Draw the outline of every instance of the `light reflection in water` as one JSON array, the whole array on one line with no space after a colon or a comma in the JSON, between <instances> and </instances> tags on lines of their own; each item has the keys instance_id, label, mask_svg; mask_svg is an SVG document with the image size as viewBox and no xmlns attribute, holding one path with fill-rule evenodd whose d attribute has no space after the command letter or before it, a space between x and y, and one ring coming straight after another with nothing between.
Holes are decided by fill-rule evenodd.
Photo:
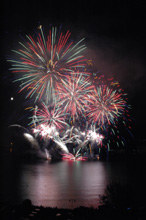
<instances>
[{"instance_id":1,"label":"light reflection in water","mask_svg":"<svg viewBox=\"0 0 146 220\"><path fill-rule=\"evenodd\" d=\"M99 161L95 162L69 161L64 161L57 163L50 163L47 161L30 163L17 161L1 157L0 164L1 164L0 175L0 201L9 202L20 204L25 199L31 199L32 203L39 206L41 205L46 206L68 208L73 208L79 206L90 206L97 207L99 204L99 194L103 193L107 185L111 182L119 181L122 185L128 183L135 189L134 194L139 202L141 199L141 195L143 195L145 191L146 180L145 175L145 169L143 169L146 165L145 156L143 159L135 157L127 160L123 158L112 161L107 161L103 162Z\"/></svg>"},{"instance_id":2,"label":"light reflection in water","mask_svg":"<svg viewBox=\"0 0 146 220\"><path fill-rule=\"evenodd\" d=\"M34 205L39 205L55 207L64 208L73 208L79 206L89 206L98 207L99 203L99 194L102 194L108 182L108 176L106 168L106 163L102 162L97 162L65 161L60 162L52 164L47 163L31 165L23 165L25 166L22 172L21 180L20 185L20 189L22 200L29 198Z\"/></svg>"}]
</instances>

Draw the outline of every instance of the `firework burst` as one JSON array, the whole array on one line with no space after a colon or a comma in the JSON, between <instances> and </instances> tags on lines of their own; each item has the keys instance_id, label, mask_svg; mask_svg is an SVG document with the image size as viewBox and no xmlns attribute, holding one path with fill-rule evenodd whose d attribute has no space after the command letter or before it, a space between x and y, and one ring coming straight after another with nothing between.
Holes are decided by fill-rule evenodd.
<instances>
[{"instance_id":1,"label":"firework burst","mask_svg":"<svg viewBox=\"0 0 146 220\"><path fill-rule=\"evenodd\" d=\"M34 117L35 119L35 125L43 125L43 127L50 127L50 128L54 127L60 130L61 129L68 125L65 121L65 116L66 118L67 114L61 113L63 112L56 108L56 106L50 107L43 103L42 102L41 108L42 106L41 110L40 108L34 110L35 114L32 118L32 120L31 124L34 124Z\"/></svg>"},{"instance_id":2,"label":"firework burst","mask_svg":"<svg viewBox=\"0 0 146 220\"><path fill-rule=\"evenodd\" d=\"M72 76L65 80L61 80L62 84L57 83L57 89L58 101L57 105L60 109L62 106L65 112L69 112L74 118L75 114L78 118L78 114L84 114L86 106L87 106L88 99L90 98L90 92L91 94L93 90L93 86L91 84L89 77L86 77L86 78L81 74L73 74Z\"/></svg>"},{"instance_id":3,"label":"firework burst","mask_svg":"<svg viewBox=\"0 0 146 220\"><path fill-rule=\"evenodd\" d=\"M119 117L121 117L125 110L126 102L124 98L125 94L121 93L121 90L114 90L107 87L109 86L104 85L97 87L94 91L95 94L92 97L90 101L91 103L87 112L87 116L89 117L89 120L95 122L93 123L97 123L98 126L102 126L108 124L108 125L113 124L117 121Z\"/></svg>"},{"instance_id":4,"label":"firework burst","mask_svg":"<svg viewBox=\"0 0 146 220\"><path fill-rule=\"evenodd\" d=\"M11 71L17 75L17 79L13 80L20 83L20 88L19 92L26 89L28 93L26 97L33 97L35 94L35 101L43 99L43 94L48 101L50 94L53 94L55 83L60 77L64 77L68 74L72 73L76 69L81 67L85 67L86 61L81 53L86 48L84 44L82 46L81 44L84 39L82 39L74 45L74 41L68 41L71 34L68 30L65 34L61 33L60 36L56 28L53 27L49 32L48 36L46 38L43 32L42 26L39 26L39 31L37 34L36 38L31 36L27 36L27 42L23 43L19 42L22 47L18 51L14 50L16 57L15 61L14 59L7 60L12 63Z\"/></svg>"}]
</instances>

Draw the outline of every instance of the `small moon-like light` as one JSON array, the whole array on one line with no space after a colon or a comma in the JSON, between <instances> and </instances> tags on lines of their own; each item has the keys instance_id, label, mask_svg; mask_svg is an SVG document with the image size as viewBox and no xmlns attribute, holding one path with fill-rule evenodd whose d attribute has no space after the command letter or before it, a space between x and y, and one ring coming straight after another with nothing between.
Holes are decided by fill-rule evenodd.
<instances>
[{"instance_id":1,"label":"small moon-like light","mask_svg":"<svg viewBox=\"0 0 146 220\"><path fill-rule=\"evenodd\" d=\"M14 99L14 97L11 97L10 100L13 101Z\"/></svg>"}]
</instances>

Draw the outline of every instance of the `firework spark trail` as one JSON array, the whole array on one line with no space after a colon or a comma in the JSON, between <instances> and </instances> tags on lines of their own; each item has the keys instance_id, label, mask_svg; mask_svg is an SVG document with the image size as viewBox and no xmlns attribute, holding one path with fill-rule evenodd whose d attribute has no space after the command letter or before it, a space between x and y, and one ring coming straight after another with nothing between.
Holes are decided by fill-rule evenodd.
<instances>
[{"instance_id":1,"label":"firework spark trail","mask_svg":"<svg viewBox=\"0 0 146 220\"><path fill-rule=\"evenodd\" d=\"M62 142L66 144L69 143L75 143L76 138L77 140L77 135L73 133L74 134L70 135L73 128L72 126L71 128L67 129L62 135L60 138Z\"/></svg>"},{"instance_id":2,"label":"firework spark trail","mask_svg":"<svg viewBox=\"0 0 146 220\"><path fill-rule=\"evenodd\" d=\"M67 114L64 114L55 107L57 106L55 106L50 110L49 111L49 107L43 103L42 102L42 107L41 109L35 106L34 110L35 122L34 124L34 118L32 115L32 120L30 124L32 125L33 123L35 126L34 130L33 128L33 132L37 138L38 134L39 135L44 139L47 140L52 139L64 152L68 153L68 150L65 143L63 142L59 136L59 134L58 130L60 130L65 129L63 128L69 125L65 122L65 118ZM32 112L32 109L31 110Z\"/></svg>"},{"instance_id":3,"label":"firework spark trail","mask_svg":"<svg viewBox=\"0 0 146 220\"><path fill-rule=\"evenodd\" d=\"M96 89L95 90L94 89L95 95L93 95L90 101L91 103L87 112L86 116L90 118L88 119L91 121L93 121L99 125L97 126L102 126L106 124L107 122L110 126L110 124L114 124L116 120L118 120L119 117L121 117L125 110L126 102L123 97L124 97L125 94L123 94L118 90L109 89L108 86L103 85L105 86L100 86Z\"/></svg>"},{"instance_id":4,"label":"firework spark trail","mask_svg":"<svg viewBox=\"0 0 146 220\"><path fill-rule=\"evenodd\" d=\"M103 135L99 133L99 128L96 128L95 125L91 125L89 129L86 127L84 131L81 131L80 128L73 127L73 129L71 128L66 131L68 132L65 132L62 138L62 141L64 141L64 143L73 143L78 146L76 148L77 151L87 146L90 141L92 147L96 142L97 146L102 146L102 141L104 138L104 136ZM72 129L72 134L70 138L70 132Z\"/></svg>"},{"instance_id":5,"label":"firework spark trail","mask_svg":"<svg viewBox=\"0 0 146 220\"><path fill-rule=\"evenodd\" d=\"M64 152L69 153L68 149L67 148L65 143L61 140L59 136L59 132L57 131L56 127L52 126L51 128L49 125L41 124L36 127L38 128L33 129L33 133L38 135L38 134L46 140L52 139L56 144L57 145L61 148Z\"/></svg>"},{"instance_id":6,"label":"firework spark trail","mask_svg":"<svg viewBox=\"0 0 146 220\"><path fill-rule=\"evenodd\" d=\"M88 129L84 131L82 131L76 128L75 130L75 134L76 142L77 143L79 144L78 148L82 148L85 147L90 141L92 144L92 146L95 142L98 145L102 145L102 141L104 137L103 135L99 133L99 128L96 128L95 125L90 125L92 126Z\"/></svg>"},{"instance_id":7,"label":"firework spark trail","mask_svg":"<svg viewBox=\"0 0 146 220\"><path fill-rule=\"evenodd\" d=\"M45 139L52 139L59 134L55 127L54 126L50 126L45 124L41 124L39 125L35 128L33 129L33 133L38 134L39 134Z\"/></svg>"},{"instance_id":8,"label":"firework spark trail","mask_svg":"<svg viewBox=\"0 0 146 220\"><path fill-rule=\"evenodd\" d=\"M99 147L99 144L101 148L102 144L102 140L104 139L104 136L96 132L100 129L99 128L97 129L95 128L95 124L94 126L91 126L90 130L84 131L82 132L76 128L75 128L73 133L72 134L74 138L74 139L73 143L77 143L79 144L77 148L76 149L76 153L72 154L70 153L66 154L62 154L63 156L62 160L87 160L87 157L82 156L80 152L82 148L86 147L89 142L90 144L90 152L95 142Z\"/></svg>"},{"instance_id":9,"label":"firework spark trail","mask_svg":"<svg viewBox=\"0 0 146 220\"><path fill-rule=\"evenodd\" d=\"M42 108L40 109L39 107L35 113L36 119L38 120L36 120L39 125L43 124L48 126L53 127L53 126L60 130L61 128L62 130L65 126L69 126L68 125L65 121L65 119L67 115L67 113L62 113L64 112L60 111L61 110L55 107L57 106L50 107L48 106L44 103L42 103L41 106ZM31 123L35 122L33 121L33 119Z\"/></svg>"},{"instance_id":10,"label":"firework spark trail","mask_svg":"<svg viewBox=\"0 0 146 220\"><path fill-rule=\"evenodd\" d=\"M90 78L88 77L84 78L82 74L75 74L68 78L69 79L61 80L62 83L58 83L57 86L57 97L58 95L57 104L58 108L64 107L63 108L65 112L70 112L71 116L76 117L74 116L78 117L78 114L84 114L86 106L87 106L88 99L90 98L90 93L92 93L94 88L91 84Z\"/></svg>"},{"instance_id":11,"label":"firework spark trail","mask_svg":"<svg viewBox=\"0 0 146 220\"><path fill-rule=\"evenodd\" d=\"M102 141L104 138L104 136L103 135L99 133L99 128L96 128L95 125L96 124L92 125L90 130L88 130L87 136L87 140L91 142L91 146L95 143L96 143L101 146L102 146ZM98 134L97 132L98 130Z\"/></svg>"},{"instance_id":12,"label":"firework spark trail","mask_svg":"<svg viewBox=\"0 0 146 220\"><path fill-rule=\"evenodd\" d=\"M63 157L62 158L63 160L76 161L86 161L88 158L84 156L79 155L81 154L77 155L74 155L70 153L66 154L62 154Z\"/></svg>"},{"instance_id":13,"label":"firework spark trail","mask_svg":"<svg viewBox=\"0 0 146 220\"><path fill-rule=\"evenodd\" d=\"M101 74L97 72L98 73L93 73L93 77L92 75L93 80L93 84L95 84L95 86L100 86L107 85L110 87L108 88L112 88L116 89L114 88L118 89L120 86L119 82L116 81L116 79L115 81L113 77L109 78L105 77L106 76L102 74L101 76Z\"/></svg>"},{"instance_id":14,"label":"firework spark trail","mask_svg":"<svg viewBox=\"0 0 146 220\"><path fill-rule=\"evenodd\" d=\"M20 88L19 92L26 89L28 92L26 98L36 96L35 101L43 99L43 95L48 98L48 93L52 94L52 91L54 91L55 83L61 76L66 77L66 73L67 74L74 72L75 68L83 68L86 64L86 60L81 53L85 50L86 46L81 44L84 39L79 40L75 45L73 41L69 42L69 38L71 34L68 30L65 35L62 32L59 37L57 33L57 28L52 27L52 30L50 30L48 35L46 38L43 32L42 26L40 26L40 33L37 34L37 38L34 39L32 36L26 36L28 41L26 44L20 43L21 47L18 51L14 50L13 51L16 55L16 60L10 59L12 66L11 71L16 74L18 78L14 82L20 82Z\"/></svg>"}]
</instances>

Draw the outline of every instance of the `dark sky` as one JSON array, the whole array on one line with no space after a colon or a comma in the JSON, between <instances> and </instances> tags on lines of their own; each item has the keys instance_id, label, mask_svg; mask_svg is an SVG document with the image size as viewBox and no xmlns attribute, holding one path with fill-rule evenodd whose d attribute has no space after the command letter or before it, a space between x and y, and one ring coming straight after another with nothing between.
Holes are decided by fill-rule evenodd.
<instances>
[{"instance_id":1,"label":"dark sky","mask_svg":"<svg viewBox=\"0 0 146 220\"><path fill-rule=\"evenodd\" d=\"M102 0L98 1L57 1L41 0L43 1L27 0L16 1L8 0L3 0L3 4L1 8L1 36L1 103L3 103L1 118L1 124L8 123L7 114L10 110L9 97L14 94L15 90L12 86L9 77L8 65L6 59L10 50L15 48L19 39L20 35L31 34L36 27L40 24L47 26L51 24L59 26L62 25L66 30L68 29L76 36L80 38L85 37L85 41L87 46L87 54L92 60L97 69L107 75L112 75L117 79L128 94L129 102L133 106L132 115L135 118L134 131L136 137L145 137L145 112L146 106L145 102L146 98L146 88L145 84L146 76L146 8L142 2L138 0L128 1L106 1Z\"/></svg>"}]
</instances>

